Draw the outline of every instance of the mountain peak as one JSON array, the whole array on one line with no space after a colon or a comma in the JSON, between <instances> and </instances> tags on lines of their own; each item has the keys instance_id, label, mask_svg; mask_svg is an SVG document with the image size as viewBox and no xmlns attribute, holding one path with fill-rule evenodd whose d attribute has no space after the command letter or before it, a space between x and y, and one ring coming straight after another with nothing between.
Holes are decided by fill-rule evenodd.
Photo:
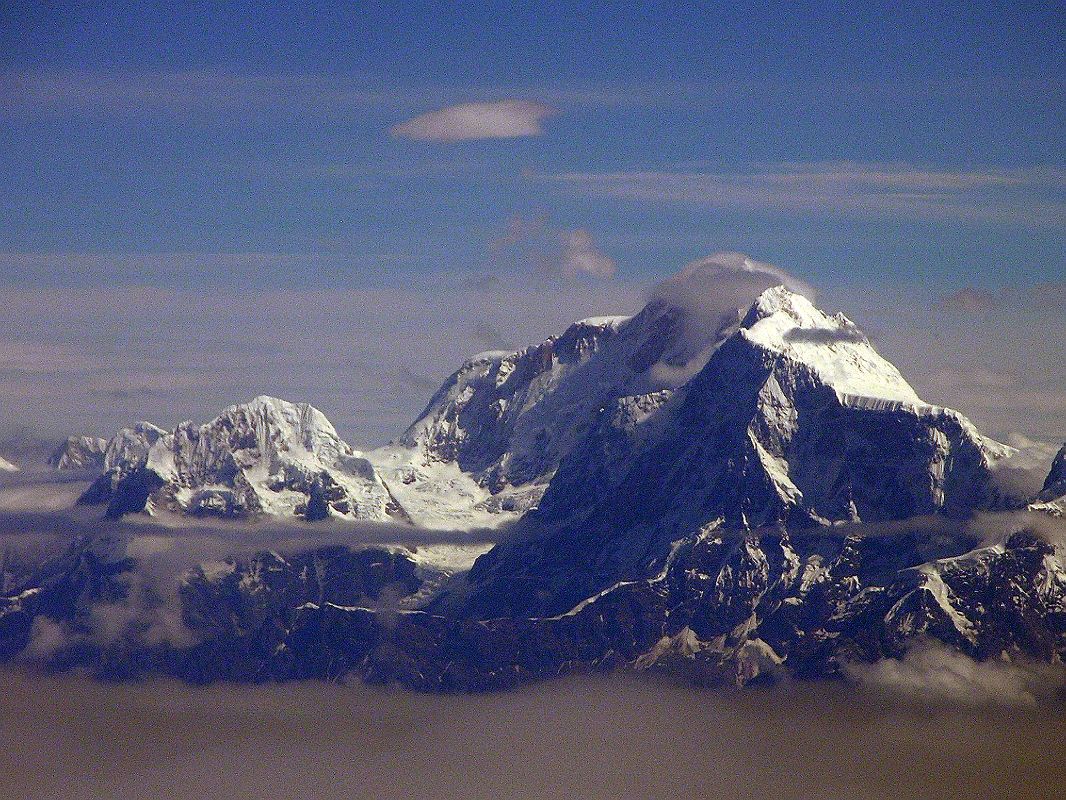
<instances>
[{"instance_id":1,"label":"mountain peak","mask_svg":"<svg viewBox=\"0 0 1066 800\"><path fill-rule=\"evenodd\" d=\"M826 317L812 302L802 295L782 284L765 289L756 299L745 317L744 326L748 327L759 320L777 314L783 314L795 321L798 326L811 326L821 324Z\"/></svg>"},{"instance_id":2,"label":"mountain peak","mask_svg":"<svg viewBox=\"0 0 1066 800\"><path fill-rule=\"evenodd\" d=\"M653 303L657 301L700 318L715 319L728 315L742 313L768 289L782 286L795 293L809 297L815 297L813 289L783 270L769 263L758 261L742 253L732 252L720 252L689 263L676 274L659 283L652 291L650 299Z\"/></svg>"},{"instance_id":3,"label":"mountain peak","mask_svg":"<svg viewBox=\"0 0 1066 800\"><path fill-rule=\"evenodd\" d=\"M868 398L920 406L922 401L895 366L878 354L862 331L843 314L828 315L803 296L779 284L762 292L743 319L739 333L751 343L786 356L807 366L843 397Z\"/></svg>"}]
</instances>

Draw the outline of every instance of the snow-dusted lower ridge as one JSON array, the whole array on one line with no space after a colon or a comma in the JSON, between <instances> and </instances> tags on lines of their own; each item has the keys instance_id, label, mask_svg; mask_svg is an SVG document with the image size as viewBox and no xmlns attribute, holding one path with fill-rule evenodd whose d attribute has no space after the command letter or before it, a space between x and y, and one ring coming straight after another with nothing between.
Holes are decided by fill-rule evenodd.
<instances>
[{"instance_id":1,"label":"snow-dusted lower ridge","mask_svg":"<svg viewBox=\"0 0 1066 800\"><path fill-rule=\"evenodd\" d=\"M910 648L934 643L980 660L1043 662L1060 668L1066 653L1066 574L1061 547L1023 527L985 544L963 526L937 528L925 526L732 532L709 526L676 542L639 577L615 582L555 615L508 614L505 596L492 616L471 617L428 604L440 577L407 548L323 546L293 551L266 550L197 564L160 583L162 562L140 569L136 539L85 538L49 557L6 555L0 604L0 661L21 656L56 669L83 668L111 679L163 672L200 683L212 680L260 681L312 677L333 680L345 675L432 691L467 691L506 688L524 680L554 677L574 669L664 669L742 684L788 675L815 679L846 675L853 666L903 657Z\"/></svg>"},{"instance_id":2,"label":"snow-dusted lower ridge","mask_svg":"<svg viewBox=\"0 0 1066 800\"><path fill-rule=\"evenodd\" d=\"M319 519L330 516L366 520L403 519L403 514L377 476L371 462L340 439L323 413L312 407L260 395L249 403L231 406L208 424L182 423L169 433L145 422L119 432L105 447L104 471L79 501L88 504L107 504L109 516L134 511L164 509L199 514L239 517L261 514Z\"/></svg>"}]
</instances>

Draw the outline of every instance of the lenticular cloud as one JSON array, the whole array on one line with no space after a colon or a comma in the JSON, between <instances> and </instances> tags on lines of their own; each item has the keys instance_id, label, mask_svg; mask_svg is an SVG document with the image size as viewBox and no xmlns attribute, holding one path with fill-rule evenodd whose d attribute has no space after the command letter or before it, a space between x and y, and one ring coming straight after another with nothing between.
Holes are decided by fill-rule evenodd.
<instances>
[{"instance_id":1,"label":"lenticular cloud","mask_svg":"<svg viewBox=\"0 0 1066 800\"><path fill-rule=\"evenodd\" d=\"M392 127L391 132L394 137L421 141L440 142L454 142L470 140L537 136L543 133L543 121L558 112L553 107L534 101L510 99L497 101L461 103L426 113Z\"/></svg>"}]
</instances>

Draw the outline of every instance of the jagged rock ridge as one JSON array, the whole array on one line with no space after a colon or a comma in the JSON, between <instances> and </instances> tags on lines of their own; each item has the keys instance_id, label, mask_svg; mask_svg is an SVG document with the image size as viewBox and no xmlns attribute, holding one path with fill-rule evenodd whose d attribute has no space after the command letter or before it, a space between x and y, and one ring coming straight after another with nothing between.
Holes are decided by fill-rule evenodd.
<instances>
[{"instance_id":1,"label":"jagged rock ridge","mask_svg":"<svg viewBox=\"0 0 1066 800\"><path fill-rule=\"evenodd\" d=\"M62 470L82 470L103 471L109 440L100 437L84 436L71 436L51 454L47 462L48 466Z\"/></svg>"},{"instance_id":2,"label":"jagged rock ridge","mask_svg":"<svg viewBox=\"0 0 1066 800\"><path fill-rule=\"evenodd\" d=\"M777 526L798 529L844 522L895 520L930 514L962 515L1003 503L992 480L992 465L1013 451L983 437L957 412L923 404L895 368L881 358L849 320L825 315L800 296L781 288L763 293L735 330L716 348L701 371L673 394L623 398L603 410L594 429L564 460L525 532L476 563L472 573L474 609L484 614L506 594L509 606L527 613L556 613L617 580L637 578L675 542L708 525L731 531Z\"/></svg>"},{"instance_id":3,"label":"jagged rock ridge","mask_svg":"<svg viewBox=\"0 0 1066 800\"><path fill-rule=\"evenodd\" d=\"M104 457L105 471L80 499L85 504L107 504L109 516L118 516L133 511L158 509L233 517L265 514L319 519L331 516L353 519L402 519L402 514L366 458L341 440L325 416L313 407L261 396L245 404L232 406L207 424L181 423L171 433L146 423L122 431L108 443Z\"/></svg>"}]
</instances>

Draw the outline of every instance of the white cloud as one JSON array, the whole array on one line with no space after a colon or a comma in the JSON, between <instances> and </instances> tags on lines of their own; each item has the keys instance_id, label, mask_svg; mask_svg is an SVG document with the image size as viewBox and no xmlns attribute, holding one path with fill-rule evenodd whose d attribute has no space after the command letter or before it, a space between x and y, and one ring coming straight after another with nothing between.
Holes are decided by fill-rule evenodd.
<instances>
[{"instance_id":1,"label":"white cloud","mask_svg":"<svg viewBox=\"0 0 1066 800\"><path fill-rule=\"evenodd\" d=\"M471 102L452 105L420 115L410 120L393 126L390 131L394 137L421 141L442 142L455 142L471 140L538 136L543 133L543 122L558 111L552 107L535 101L509 99L487 102Z\"/></svg>"},{"instance_id":2,"label":"white cloud","mask_svg":"<svg viewBox=\"0 0 1066 800\"><path fill-rule=\"evenodd\" d=\"M1011 496L1024 499L1030 499L1041 490L1050 470L1052 462L1062 444L1037 441L1015 432L1007 436L1007 443L1017 451L1009 457L996 463L993 468L994 476L1000 489Z\"/></svg>"},{"instance_id":3,"label":"white cloud","mask_svg":"<svg viewBox=\"0 0 1066 800\"><path fill-rule=\"evenodd\" d=\"M661 362L653 366L653 374L663 385L678 386L690 379L706 364L712 353L722 326L736 321L736 315L746 310L764 290L781 284L813 300L816 295L811 287L780 268L768 263L757 261L741 253L719 252L687 264L680 272L656 285L649 293L649 301L658 301L684 312L684 351L673 354L671 365Z\"/></svg>"},{"instance_id":4,"label":"white cloud","mask_svg":"<svg viewBox=\"0 0 1066 800\"><path fill-rule=\"evenodd\" d=\"M929 642L914 646L900 659L884 659L872 664L849 664L844 667L849 678L868 689L904 697L923 704L947 705L1029 707L1051 700L1061 692L1066 678L1061 666L992 661L977 662L965 655L938 644Z\"/></svg>"},{"instance_id":5,"label":"white cloud","mask_svg":"<svg viewBox=\"0 0 1066 800\"><path fill-rule=\"evenodd\" d=\"M590 233L585 228L561 233L562 244L557 264L558 271L563 275L571 278L583 275L601 278L611 278L615 273L617 265L615 260L598 249Z\"/></svg>"},{"instance_id":6,"label":"white cloud","mask_svg":"<svg viewBox=\"0 0 1066 800\"><path fill-rule=\"evenodd\" d=\"M571 280L580 277L607 279L614 277L617 269L617 262L598 248L590 231L584 228L569 230L551 226L545 214L528 218L515 214L508 219L504 231L490 242L488 248L493 265L520 274L524 273L553 280L561 278Z\"/></svg>"}]
</instances>

